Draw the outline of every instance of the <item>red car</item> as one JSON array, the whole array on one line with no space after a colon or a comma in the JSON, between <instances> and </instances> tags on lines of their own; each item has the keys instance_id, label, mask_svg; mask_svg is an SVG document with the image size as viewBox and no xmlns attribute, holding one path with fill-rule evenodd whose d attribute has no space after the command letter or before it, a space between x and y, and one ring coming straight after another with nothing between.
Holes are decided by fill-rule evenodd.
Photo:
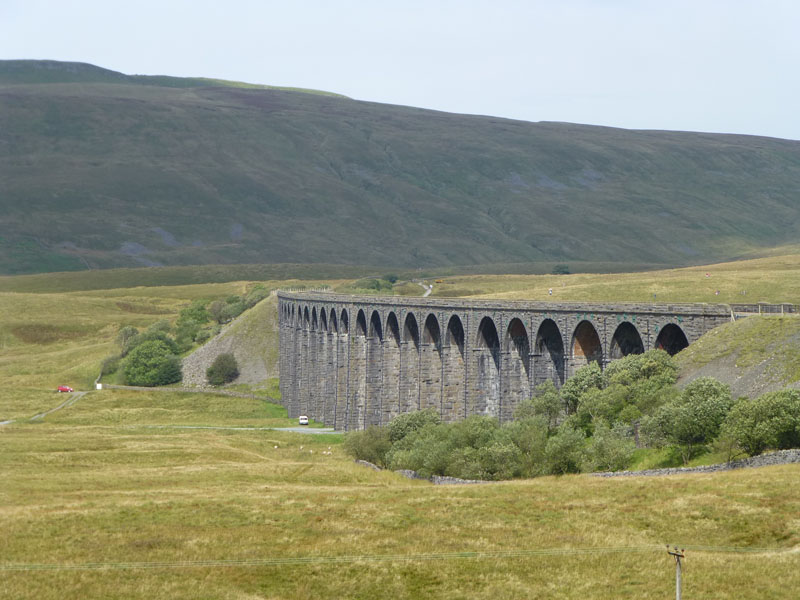
<instances>
[{"instance_id":1,"label":"red car","mask_svg":"<svg viewBox=\"0 0 800 600\"><path fill-rule=\"evenodd\" d=\"M59 393L62 392L72 392L74 391L73 388L72 388L68 386L58 386L57 390Z\"/></svg>"}]
</instances>

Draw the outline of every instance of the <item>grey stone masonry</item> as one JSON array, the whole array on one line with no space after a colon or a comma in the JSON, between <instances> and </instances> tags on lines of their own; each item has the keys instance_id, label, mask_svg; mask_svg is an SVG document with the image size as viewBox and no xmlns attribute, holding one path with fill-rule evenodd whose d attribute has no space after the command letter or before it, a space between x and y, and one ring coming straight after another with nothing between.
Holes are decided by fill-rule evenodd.
<instances>
[{"instance_id":1,"label":"grey stone masonry","mask_svg":"<svg viewBox=\"0 0 800 600\"><path fill-rule=\"evenodd\" d=\"M385 424L400 413L426 408L435 408L446 422L458 421L472 414L492 415L503 421L511 419L518 404L529 397L535 386L549 379L559 386L578 368L593 361L604 367L610 360L660 347L673 355L711 329L734 318L732 307L721 304L575 303L415 298L341 295L317 292L279 292L280 381L282 400L292 418L305 413L340 431ZM737 305L736 314L747 312Z\"/></svg>"}]
</instances>

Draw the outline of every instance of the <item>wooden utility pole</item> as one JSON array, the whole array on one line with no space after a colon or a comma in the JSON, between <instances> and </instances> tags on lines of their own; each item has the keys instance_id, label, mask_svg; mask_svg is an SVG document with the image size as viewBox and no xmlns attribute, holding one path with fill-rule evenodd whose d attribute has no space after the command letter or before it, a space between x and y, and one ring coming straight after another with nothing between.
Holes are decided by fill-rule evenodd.
<instances>
[{"instance_id":1,"label":"wooden utility pole","mask_svg":"<svg viewBox=\"0 0 800 600\"><path fill-rule=\"evenodd\" d=\"M674 550L670 550L669 545L667 545L668 554L674 557L676 562L676 600L681 600L682 596L681 589L681 559L685 557L684 549L679 550L676 546Z\"/></svg>"}]
</instances>

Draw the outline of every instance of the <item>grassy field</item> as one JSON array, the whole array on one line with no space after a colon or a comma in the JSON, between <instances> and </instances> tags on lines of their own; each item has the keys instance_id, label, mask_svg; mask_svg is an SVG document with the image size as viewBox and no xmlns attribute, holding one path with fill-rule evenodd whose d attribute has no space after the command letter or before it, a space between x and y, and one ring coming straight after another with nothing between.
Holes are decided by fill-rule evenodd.
<instances>
[{"instance_id":1,"label":"grassy field","mask_svg":"<svg viewBox=\"0 0 800 600\"><path fill-rule=\"evenodd\" d=\"M59 293L39 280L40 292L0 292L0 375L5 383L0 399L0 420L16 419L0 431L0 597L38 600L84 598L204 598L241 600L288 598L666 598L674 595L674 564L663 548L668 543L688 548L684 574L684 598L794 598L800 582L800 494L796 491L800 465L660 478L599 479L586 476L550 477L475 486L437 486L357 466L342 452L340 435L303 435L267 429L292 425L284 410L256 396L245 398L165 392L91 391L72 405L33 422L29 417L59 405L67 396L52 391L58 383L88 388L120 325L144 326L163 318L172 319L190 300L240 294L252 283L241 281L188 285L85 290ZM565 282L559 293L633 301L650 292L647 281L667 277L677 292L709 278L724 291L746 282L753 294L774 302L794 295L800 259L776 258L753 262L637 275L447 278L435 291L456 283L488 295L539 294L548 281Z\"/></svg>"},{"instance_id":2,"label":"grassy field","mask_svg":"<svg viewBox=\"0 0 800 600\"><path fill-rule=\"evenodd\" d=\"M434 285L433 296L489 298L514 300L531 299L537 300L602 302L615 301L668 303L675 302L737 303L780 302L797 303L800 296L800 254L794 254L694 267L633 273L552 275L467 275L443 278L443 283Z\"/></svg>"},{"instance_id":3,"label":"grassy field","mask_svg":"<svg viewBox=\"0 0 800 600\"><path fill-rule=\"evenodd\" d=\"M2 526L0 595L10 598L357 598L665 598L673 593L674 565L662 548L667 542L689 548L684 579L684 597L745 598L792 598L800 582L800 560L795 550L800 541L800 498L795 490L800 465L716 474L608 480L577 476L472 486L437 486L359 467L343 454L338 435L306 436L273 431L234 429L186 429L181 426L258 427L288 425L284 410L257 400L172 394L104 391L89 393L77 403L37 424L19 423L0 429L0 522ZM759 552L725 552L730 546Z\"/></svg>"}]
</instances>

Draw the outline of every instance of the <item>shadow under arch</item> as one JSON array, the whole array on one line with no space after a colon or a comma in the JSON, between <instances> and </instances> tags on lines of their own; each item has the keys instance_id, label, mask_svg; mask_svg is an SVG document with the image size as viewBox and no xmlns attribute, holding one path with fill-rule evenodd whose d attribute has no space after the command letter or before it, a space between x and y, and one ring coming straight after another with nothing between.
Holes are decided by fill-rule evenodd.
<instances>
[{"instance_id":1,"label":"shadow under arch","mask_svg":"<svg viewBox=\"0 0 800 600\"><path fill-rule=\"evenodd\" d=\"M529 381L530 365L530 344L527 330L521 319L513 318L507 327L504 342L505 357L507 357L504 374L502 378L503 385L502 396L503 400L500 418L502 421L509 420L513 417L513 412L518 404L530 396L530 385Z\"/></svg>"},{"instance_id":2,"label":"shadow under arch","mask_svg":"<svg viewBox=\"0 0 800 600\"><path fill-rule=\"evenodd\" d=\"M533 383L534 387L546 381L552 381L558 388L565 382L565 367L563 338L558 326L553 319L546 318L540 325L537 331L534 347Z\"/></svg>"},{"instance_id":3,"label":"shadow under arch","mask_svg":"<svg viewBox=\"0 0 800 600\"><path fill-rule=\"evenodd\" d=\"M635 326L627 321L623 321L616 329L612 339L609 351L609 359L613 360L621 358L631 354L640 354L644 353L644 345L640 334Z\"/></svg>"},{"instance_id":4,"label":"shadow under arch","mask_svg":"<svg viewBox=\"0 0 800 600\"><path fill-rule=\"evenodd\" d=\"M595 362L601 366L603 357L602 346L599 335L593 324L587 320L582 320L576 327L572 336L571 357L574 371L583 366Z\"/></svg>"},{"instance_id":5,"label":"shadow under arch","mask_svg":"<svg viewBox=\"0 0 800 600\"><path fill-rule=\"evenodd\" d=\"M655 344L655 348L662 349L672 356L676 354L689 345L688 339L682 329L676 324L670 323L662 328L658 335Z\"/></svg>"},{"instance_id":6,"label":"shadow under arch","mask_svg":"<svg viewBox=\"0 0 800 600\"><path fill-rule=\"evenodd\" d=\"M471 407L470 414L484 414L499 417L500 403L500 344L496 326L492 318L487 316L480 321L477 334L474 364L475 368L476 380L475 384L476 390L475 406Z\"/></svg>"},{"instance_id":7,"label":"shadow under arch","mask_svg":"<svg viewBox=\"0 0 800 600\"><path fill-rule=\"evenodd\" d=\"M465 381L466 366L465 357L465 334L463 324L458 315L452 315L448 321L442 346L442 358L444 371L448 374L442 385L442 419L447 422L452 422L466 418Z\"/></svg>"}]
</instances>

